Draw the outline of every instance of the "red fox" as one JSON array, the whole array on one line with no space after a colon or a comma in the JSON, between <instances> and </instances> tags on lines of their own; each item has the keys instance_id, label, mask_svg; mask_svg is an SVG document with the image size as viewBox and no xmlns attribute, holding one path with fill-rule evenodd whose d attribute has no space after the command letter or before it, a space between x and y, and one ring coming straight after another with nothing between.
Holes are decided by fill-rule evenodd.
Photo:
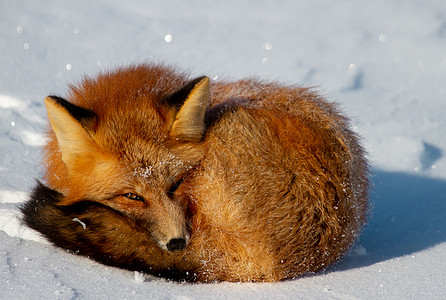
<instances>
[{"instance_id":1,"label":"red fox","mask_svg":"<svg viewBox=\"0 0 446 300\"><path fill-rule=\"evenodd\" d=\"M106 264L144 272L171 279L203 282L216 281L278 281L323 269L343 256L351 246L365 222L368 210L368 165L357 137L349 128L348 119L311 89L252 80L229 82L212 82L205 76L190 80L188 75L162 64L138 64L100 73L96 78L85 77L77 86L72 86L66 99L52 95L45 99L50 125L47 144L44 148L46 173L45 184L38 183L31 196L22 208L24 222L41 233L55 245Z\"/></svg>"}]
</instances>

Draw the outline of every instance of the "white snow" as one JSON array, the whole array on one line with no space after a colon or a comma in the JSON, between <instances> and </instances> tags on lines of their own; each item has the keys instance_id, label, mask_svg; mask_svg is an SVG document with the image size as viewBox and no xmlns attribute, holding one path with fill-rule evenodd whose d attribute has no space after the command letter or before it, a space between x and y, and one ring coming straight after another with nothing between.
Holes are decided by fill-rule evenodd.
<instances>
[{"instance_id":1,"label":"white snow","mask_svg":"<svg viewBox=\"0 0 446 300\"><path fill-rule=\"evenodd\" d=\"M164 1L152 2L140 0L4 1L0 2L0 230L0 299L305 299L446 299L446 4L445 0L305 1L282 0L278 1ZM195 75L205 74L214 79L235 79L250 76L315 86L329 99L337 102L352 119L352 127L361 134L370 159L374 186L371 195L374 208L370 220L356 246L345 259L321 273L279 283L240 283L186 284L170 282L143 274L104 266L56 248L46 242L36 233L20 224L18 206L23 202L37 179L42 178L40 147L43 143L47 124L43 98L50 94L65 95L68 83L76 82L85 73L90 75L117 65L152 60L175 64Z\"/></svg>"}]
</instances>

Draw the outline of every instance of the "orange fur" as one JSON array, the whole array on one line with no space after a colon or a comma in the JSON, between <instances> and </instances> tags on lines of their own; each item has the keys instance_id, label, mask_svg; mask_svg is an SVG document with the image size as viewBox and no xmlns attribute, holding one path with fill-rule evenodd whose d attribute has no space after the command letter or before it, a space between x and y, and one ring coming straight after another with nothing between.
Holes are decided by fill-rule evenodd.
<instances>
[{"instance_id":1,"label":"orange fur","mask_svg":"<svg viewBox=\"0 0 446 300\"><path fill-rule=\"evenodd\" d=\"M72 119L52 98L48 98L49 116L52 121L51 108L70 124L74 120L77 125L68 125L58 131L53 124L45 150L46 180L49 187L61 193L56 206L46 209L47 223L57 228L60 241L53 237L57 245L74 250L81 241L75 234L90 240L80 253L86 255L104 254L102 262L162 275L171 270L192 274L197 281L276 281L323 269L344 255L358 235L366 217L368 184L366 160L356 136L350 131L347 120L336 108L309 89L250 80L231 82L211 82L209 88L207 78L197 80L186 93L175 96L180 101L169 103L169 97L190 82L186 75L162 65L142 64L122 68L91 78L86 77L79 85L71 87L67 101L95 113L95 121L83 123ZM64 215L88 222L84 232L78 225L76 234L60 227ZM168 251L165 246L171 238L184 238L188 245L179 251ZM86 201L100 203L101 207L88 209L76 215L70 208ZM128 193L141 196L145 201L135 201L122 196ZM34 225L50 238L51 233ZM61 140L63 134L69 141L68 145Z\"/></svg>"}]
</instances>

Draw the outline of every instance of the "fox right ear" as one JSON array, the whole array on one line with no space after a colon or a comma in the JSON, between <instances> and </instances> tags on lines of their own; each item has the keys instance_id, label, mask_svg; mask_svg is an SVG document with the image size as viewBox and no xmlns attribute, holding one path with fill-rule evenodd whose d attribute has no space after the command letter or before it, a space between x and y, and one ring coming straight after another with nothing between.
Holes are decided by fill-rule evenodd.
<instances>
[{"instance_id":1,"label":"fox right ear","mask_svg":"<svg viewBox=\"0 0 446 300\"><path fill-rule=\"evenodd\" d=\"M170 137L176 140L186 142L198 142L202 139L205 127L204 121L206 109L209 102L210 95L209 82L209 77L203 76L192 81L170 97L174 100L177 111L169 133Z\"/></svg>"},{"instance_id":2,"label":"fox right ear","mask_svg":"<svg viewBox=\"0 0 446 300\"><path fill-rule=\"evenodd\" d=\"M91 136L96 119L95 113L89 110L82 108L71 103L62 98L54 96L49 96L45 98L45 102L50 123L56 136L62 156L62 161L66 164L68 168L76 164L76 160L81 157L91 156L98 148L96 143Z\"/></svg>"}]
</instances>

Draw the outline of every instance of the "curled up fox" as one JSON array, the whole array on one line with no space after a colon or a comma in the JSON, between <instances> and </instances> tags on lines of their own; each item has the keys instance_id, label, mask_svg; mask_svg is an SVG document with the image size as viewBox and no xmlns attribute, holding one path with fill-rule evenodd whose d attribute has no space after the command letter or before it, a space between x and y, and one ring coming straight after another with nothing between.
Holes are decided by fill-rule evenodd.
<instances>
[{"instance_id":1,"label":"curled up fox","mask_svg":"<svg viewBox=\"0 0 446 300\"><path fill-rule=\"evenodd\" d=\"M172 279L204 282L215 281L276 281L323 269L343 256L357 237L365 221L368 207L368 166L357 137L349 128L348 119L338 112L337 108L310 89L252 80L229 82L212 82L205 76L193 79L186 74L161 64L138 64L103 72L94 78L86 77L63 98L51 95L45 99L50 125L47 143L44 148L45 184L39 182L22 209L24 222L41 233L55 245L106 264L144 272Z\"/></svg>"}]
</instances>

